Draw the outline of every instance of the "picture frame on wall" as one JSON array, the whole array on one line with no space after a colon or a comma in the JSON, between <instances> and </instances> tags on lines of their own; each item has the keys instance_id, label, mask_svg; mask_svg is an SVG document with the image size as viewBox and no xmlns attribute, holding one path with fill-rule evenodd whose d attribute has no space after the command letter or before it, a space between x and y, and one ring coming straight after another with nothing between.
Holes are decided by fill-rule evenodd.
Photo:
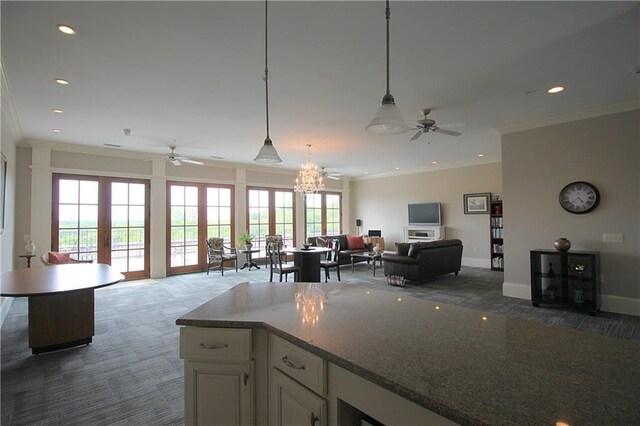
<instances>
[{"instance_id":1,"label":"picture frame on wall","mask_svg":"<svg viewBox=\"0 0 640 426\"><path fill-rule=\"evenodd\" d=\"M471 194L463 194L464 208L464 214L489 214L490 208L491 193L475 193Z\"/></svg>"}]
</instances>

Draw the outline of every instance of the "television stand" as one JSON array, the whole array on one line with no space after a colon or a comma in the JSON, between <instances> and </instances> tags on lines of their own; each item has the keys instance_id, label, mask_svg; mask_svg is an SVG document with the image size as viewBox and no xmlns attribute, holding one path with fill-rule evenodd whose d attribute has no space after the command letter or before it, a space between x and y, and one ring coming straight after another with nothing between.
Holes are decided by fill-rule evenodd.
<instances>
[{"instance_id":1,"label":"television stand","mask_svg":"<svg viewBox=\"0 0 640 426\"><path fill-rule=\"evenodd\" d=\"M445 239L445 226L403 226L404 234L404 241L408 243L424 241L433 241L438 240Z\"/></svg>"}]
</instances>

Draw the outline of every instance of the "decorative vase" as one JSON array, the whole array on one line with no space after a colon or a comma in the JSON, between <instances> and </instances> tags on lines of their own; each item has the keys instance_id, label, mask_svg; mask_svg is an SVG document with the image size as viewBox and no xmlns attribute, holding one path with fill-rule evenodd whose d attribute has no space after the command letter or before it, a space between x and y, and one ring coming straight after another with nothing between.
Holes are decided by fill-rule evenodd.
<instances>
[{"instance_id":1,"label":"decorative vase","mask_svg":"<svg viewBox=\"0 0 640 426\"><path fill-rule=\"evenodd\" d=\"M558 239L554 242L554 246L556 250L561 251L568 251L571 247L571 242L567 239L563 237Z\"/></svg>"},{"instance_id":2,"label":"decorative vase","mask_svg":"<svg viewBox=\"0 0 640 426\"><path fill-rule=\"evenodd\" d=\"M245 242L244 245L246 250L251 250L253 245L252 242Z\"/></svg>"},{"instance_id":3,"label":"decorative vase","mask_svg":"<svg viewBox=\"0 0 640 426\"><path fill-rule=\"evenodd\" d=\"M25 248L25 250L26 254L30 255L34 255L35 251L36 251L36 247L33 241L31 240L29 240L26 245Z\"/></svg>"}]
</instances>

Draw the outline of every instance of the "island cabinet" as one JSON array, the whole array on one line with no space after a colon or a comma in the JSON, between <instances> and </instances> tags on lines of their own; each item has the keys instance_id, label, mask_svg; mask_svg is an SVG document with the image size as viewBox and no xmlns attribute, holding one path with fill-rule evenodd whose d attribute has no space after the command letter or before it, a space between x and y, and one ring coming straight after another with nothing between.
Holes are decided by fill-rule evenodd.
<instances>
[{"instance_id":1,"label":"island cabinet","mask_svg":"<svg viewBox=\"0 0 640 426\"><path fill-rule=\"evenodd\" d=\"M252 329L226 329L189 327L180 329L180 357L185 360L185 425L246 425L255 424L255 403L256 399L255 384L255 352L253 348Z\"/></svg>"}]
</instances>

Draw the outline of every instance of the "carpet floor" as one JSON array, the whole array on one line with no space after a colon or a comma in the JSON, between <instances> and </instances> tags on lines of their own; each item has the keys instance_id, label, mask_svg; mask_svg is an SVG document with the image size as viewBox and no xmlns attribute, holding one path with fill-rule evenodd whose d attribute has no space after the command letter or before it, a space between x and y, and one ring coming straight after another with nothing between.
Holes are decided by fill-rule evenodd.
<instances>
[{"instance_id":1,"label":"carpet floor","mask_svg":"<svg viewBox=\"0 0 640 426\"><path fill-rule=\"evenodd\" d=\"M27 299L16 297L1 330L1 372L1 425L175 425L184 423L183 394L183 363L178 357L179 334L175 319L242 281L268 281L268 273L263 266L260 270L226 271L223 278L219 272L192 274L127 282L95 291L95 334L93 344L32 357L28 344L28 321ZM361 264L352 273L349 265L341 268L342 282L461 306L472 309L626 339L640 341L640 318L603 312L594 318L577 312L532 307L530 301L502 297L503 274L479 268L464 267L458 277L451 274L418 284L412 283L403 288L389 286L381 271L373 278L371 265Z\"/></svg>"}]
</instances>

